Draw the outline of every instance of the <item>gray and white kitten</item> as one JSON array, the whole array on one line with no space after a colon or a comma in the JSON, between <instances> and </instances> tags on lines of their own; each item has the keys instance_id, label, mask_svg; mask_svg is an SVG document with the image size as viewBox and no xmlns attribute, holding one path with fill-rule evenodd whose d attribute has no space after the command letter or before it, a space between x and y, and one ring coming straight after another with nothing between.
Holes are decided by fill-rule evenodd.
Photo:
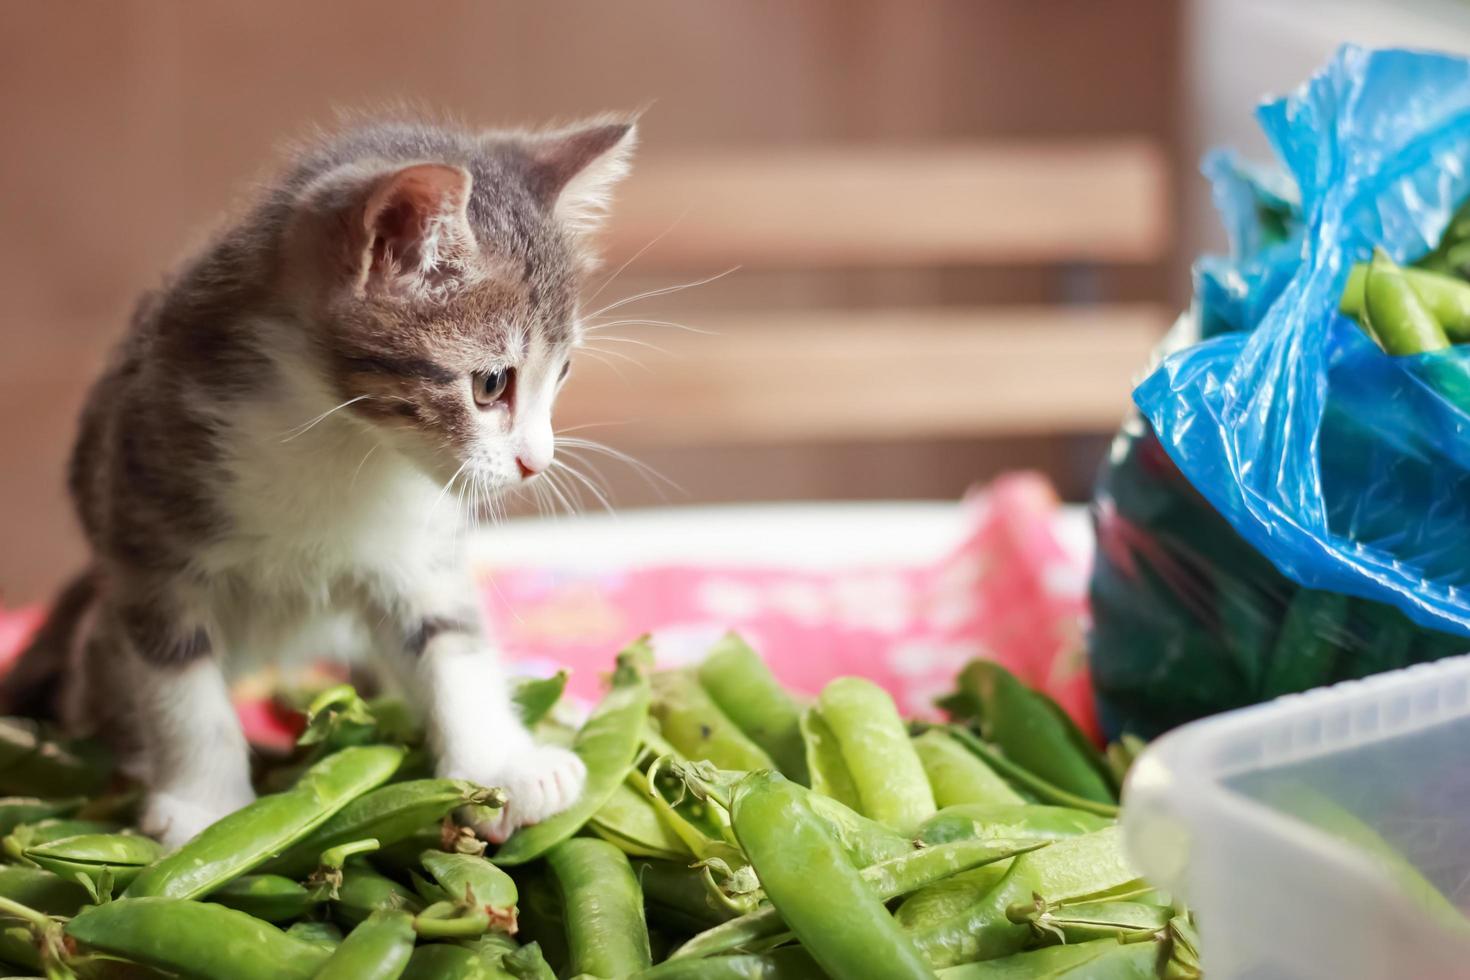
<instances>
[{"instance_id":1,"label":"gray and white kitten","mask_svg":"<svg viewBox=\"0 0 1470 980\"><path fill-rule=\"evenodd\" d=\"M420 704L441 774L505 788L510 802L494 823L477 829L493 840L563 809L581 793L585 769L571 752L534 743L511 709L505 677L483 625L460 545L469 498L481 500L533 479L553 462L552 407L581 334L577 295L593 263L587 238L625 167L636 134L628 120L603 120L551 133L477 132L413 123L368 125L305 147L248 212L141 303L126 338L88 398L70 470L70 487L93 554L93 564L67 591L0 695L8 710L48 695L68 731L107 737L148 789L141 826L173 846L252 799L246 743L229 700L222 661L274 657L327 618L350 616L378 663Z\"/></svg>"}]
</instances>

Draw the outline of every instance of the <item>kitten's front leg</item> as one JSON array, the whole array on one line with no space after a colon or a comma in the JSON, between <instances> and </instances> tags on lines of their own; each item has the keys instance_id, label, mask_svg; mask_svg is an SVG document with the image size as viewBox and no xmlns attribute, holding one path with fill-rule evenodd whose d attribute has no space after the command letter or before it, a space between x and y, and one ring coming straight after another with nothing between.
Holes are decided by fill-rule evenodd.
<instances>
[{"instance_id":1,"label":"kitten's front leg","mask_svg":"<svg viewBox=\"0 0 1470 980\"><path fill-rule=\"evenodd\" d=\"M472 601L463 601L447 612L407 616L393 646L400 674L411 687L425 714L430 742L437 756L440 775L505 789L508 802L493 822L474 828L482 836L498 844L518 827L539 822L569 807L581 795L586 768L576 755L562 748L536 744L516 713L503 669L486 640Z\"/></svg>"},{"instance_id":2,"label":"kitten's front leg","mask_svg":"<svg viewBox=\"0 0 1470 980\"><path fill-rule=\"evenodd\" d=\"M142 829L173 849L207 826L252 801L255 796L250 781L248 747L207 632L150 604L121 608L115 620L127 641L121 653L128 658L127 675L131 683L130 702L141 751L147 794L140 822Z\"/></svg>"}]
</instances>

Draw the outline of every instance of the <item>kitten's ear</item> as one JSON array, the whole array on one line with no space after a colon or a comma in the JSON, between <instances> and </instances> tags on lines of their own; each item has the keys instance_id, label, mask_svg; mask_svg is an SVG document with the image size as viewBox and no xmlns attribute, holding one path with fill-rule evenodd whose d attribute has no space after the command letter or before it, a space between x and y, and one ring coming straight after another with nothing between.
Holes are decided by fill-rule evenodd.
<instances>
[{"instance_id":1,"label":"kitten's ear","mask_svg":"<svg viewBox=\"0 0 1470 980\"><path fill-rule=\"evenodd\" d=\"M637 138L636 123L625 120L587 125L545 135L531 145L533 191L543 205L549 207L564 226L577 233L593 231L605 215L612 187L628 172L631 154Z\"/></svg>"},{"instance_id":2,"label":"kitten's ear","mask_svg":"<svg viewBox=\"0 0 1470 980\"><path fill-rule=\"evenodd\" d=\"M440 284L463 275L476 243L466 213L473 178L464 169L437 163L419 163L378 176L370 184L361 209L358 244L359 286L397 293Z\"/></svg>"},{"instance_id":3,"label":"kitten's ear","mask_svg":"<svg viewBox=\"0 0 1470 980\"><path fill-rule=\"evenodd\" d=\"M342 290L406 295L471 277L477 246L465 212L471 189L471 175L460 168L434 162L403 166L349 165L324 175L302 191L286 234L288 283L313 295Z\"/></svg>"}]
</instances>

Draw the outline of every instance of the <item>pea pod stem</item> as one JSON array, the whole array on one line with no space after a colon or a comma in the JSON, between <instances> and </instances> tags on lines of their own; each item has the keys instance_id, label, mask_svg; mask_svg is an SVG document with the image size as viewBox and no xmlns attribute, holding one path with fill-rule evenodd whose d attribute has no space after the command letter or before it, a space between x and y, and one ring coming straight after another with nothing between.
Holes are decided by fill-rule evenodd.
<instances>
[{"instance_id":1,"label":"pea pod stem","mask_svg":"<svg viewBox=\"0 0 1470 980\"><path fill-rule=\"evenodd\" d=\"M491 920L488 910L482 906L473 906L466 908L456 903L443 902L433 904L414 917L414 930L423 939L451 939L474 938L484 934L490 928Z\"/></svg>"},{"instance_id":2,"label":"pea pod stem","mask_svg":"<svg viewBox=\"0 0 1470 980\"><path fill-rule=\"evenodd\" d=\"M42 928L50 924L52 920L42 913L11 899L0 896L0 914L6 915L19 919L36 928Z\"/></svg>"}]
</instances>

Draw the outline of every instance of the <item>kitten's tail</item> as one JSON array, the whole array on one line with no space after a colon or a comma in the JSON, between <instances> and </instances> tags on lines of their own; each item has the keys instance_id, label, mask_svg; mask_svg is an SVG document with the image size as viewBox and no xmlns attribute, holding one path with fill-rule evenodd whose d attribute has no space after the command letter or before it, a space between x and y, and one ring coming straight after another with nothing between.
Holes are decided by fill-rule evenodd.
<instances>
[{"instance_id":1,"label":"kitten's tail","mask_svg":"<svg viewBox=\"0 0 1470 980\"><path fill-rule=\"evenodd\" d=\"M82 638L78 635L81 624L95 604L98 593L98 577L94 569L88 569L75 577L65 586L53 604L45 621L0 680L0 714L29 716L55 720L58 715L61 682L75 645Z\"/></svg>"}]
</instances>

